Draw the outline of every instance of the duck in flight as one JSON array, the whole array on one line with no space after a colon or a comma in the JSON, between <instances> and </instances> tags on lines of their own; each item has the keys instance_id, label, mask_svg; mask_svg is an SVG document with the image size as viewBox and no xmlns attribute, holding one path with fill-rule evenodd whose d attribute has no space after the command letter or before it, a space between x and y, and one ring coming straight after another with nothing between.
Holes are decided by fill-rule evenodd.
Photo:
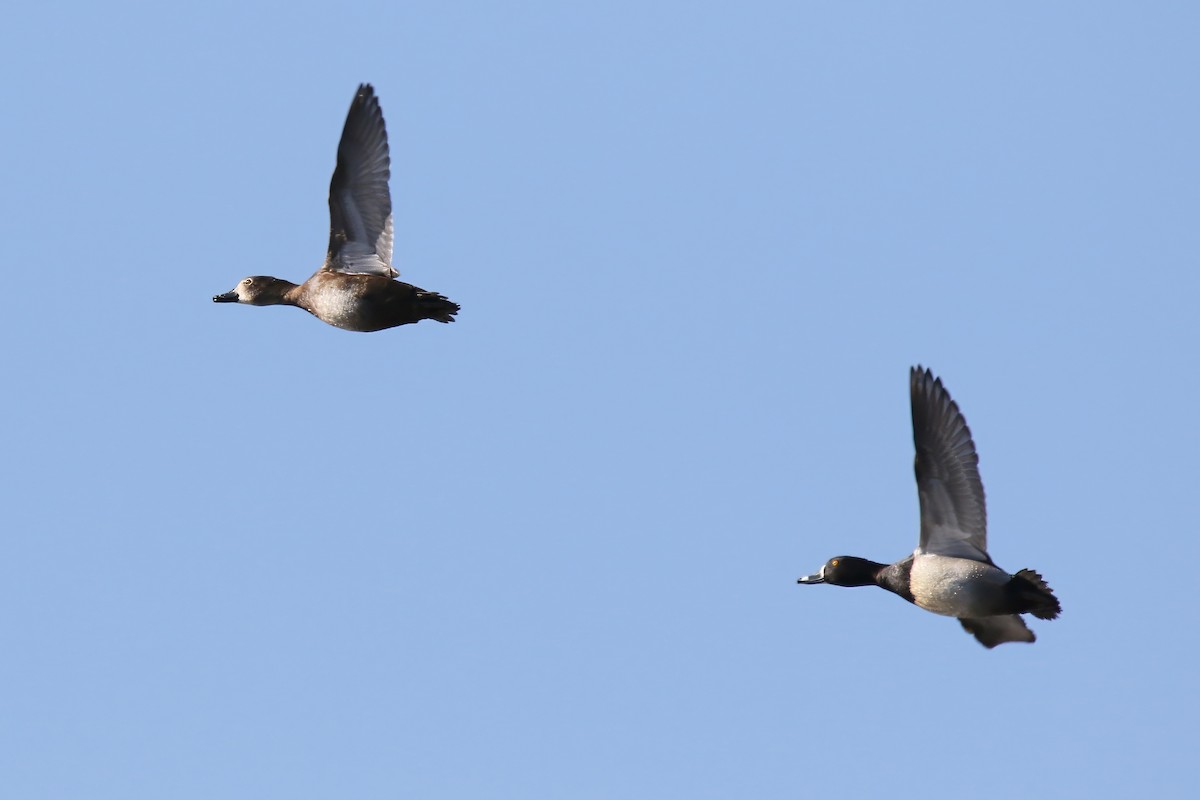
<instances>
[{"instance_id":1,"label":"duck in flight","mask_svg":"<svg viewBox=\"0 0 1200 800\"><path fill-rule=\"evenodd\" d=\"M911 408L916 456L914 466L919 496L921 524L919 545L912 555L890 566L854 556L837 556L826 562L816 574L800 578L797 583L848 586L878 585L931 612L958 618L962 626L988 649L1006 642L1035 642L1035 636L1019 615L1027 613L1044 620L1056 619L1062 606L1040 574L1027 568L1011 575L995 565L987 553L985 496L978 468L978 457L965 419L941 382L928 370L917 366L910 371Z\"/></svg>"},{"instance_id":2,"label":"duck in flight","mask_svg":"<svg viewBox=\"0 0 1200 800\"><path fill-rule=\"evenodd\" d=\"M257 305L287 305L301 307L326 323L345 330L371 332L428 319L449 323L461 307L443 296L394 279L399 274L391 264L393 240L392 206L389 188L390 160L386 129L380 105L370 84L359 85L345 122L329 193L331 225L326 262L301 285L270 276L245 277L233 290L213 297L213 302Z\"/></svg>"}]
</instances>

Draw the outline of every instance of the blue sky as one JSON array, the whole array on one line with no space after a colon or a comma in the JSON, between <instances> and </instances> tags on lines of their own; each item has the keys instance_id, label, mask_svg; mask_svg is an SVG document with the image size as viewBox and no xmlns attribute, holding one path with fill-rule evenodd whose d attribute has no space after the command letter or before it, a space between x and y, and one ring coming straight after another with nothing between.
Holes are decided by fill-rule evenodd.
<instances>
[{"instance_id":1,"label":"blue sky","mask_svg":"<svg viewBox=\"0 0 1200 800\"><path fill-rule=\"evenodd\" d=\"M0 565L0 773L6 796L26 798L628 798L774 797L889 789L892 796L1184 797L1194 790L1197 638L1197 353L1200 13L1192 4L570 3L213 3L159 6L20 3L0 30L6 275L3 496L7 522ZM985 651L957 626L879 591L796 586L795 579L842 552L890 562L912 551L918 533L906 375L913 363L931 365L960 403L974 432L989 500L991 556L1005 569L1039 569L1064 603L1059 621L1031 621L1040 641ZM344 114L360 81L376 85L391 134L397 265L405 279L461 302L459 322L351 335L294 310L215 306L209 299L249 273L304 279L324 258L326 194Z\"/></svg>"}]
</instances>

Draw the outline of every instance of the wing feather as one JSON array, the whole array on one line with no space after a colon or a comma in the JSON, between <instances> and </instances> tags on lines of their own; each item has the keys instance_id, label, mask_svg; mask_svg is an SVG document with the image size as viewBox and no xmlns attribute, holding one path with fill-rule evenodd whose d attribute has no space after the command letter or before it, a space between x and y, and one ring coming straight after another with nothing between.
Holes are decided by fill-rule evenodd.
<instances>
[{"instance_id":1,"label":"wing feather","mask_svg":"<svg viewBox=\"0 0 1200 800\"><path fill-rule=\"evenodd\" d=\"M920 502L921 523L920 548L922 552L965 558L992 563L987 553L985 495L978 469L978 458L966 420L940 380L934 377L931 371L917 366L910 371L910 385L913 429L916 454L914 466Z\"/></svg>"},{"instance_id":2,"label":"wing feather","mask_svg":"<svg viewBox=\"0 0 1200 800\"><path fill-rule=\"evenodd\" d=\"M390 161L386 127L378 100L371 85L362 83L358 89L347 116L338 150L337 164L331 180L329 198L331 225L329 245L324 269L351 274L370 274L394 277L399 274L391 265L393 241L392 210L389 187Z\"/></svg>"}]
</instances>

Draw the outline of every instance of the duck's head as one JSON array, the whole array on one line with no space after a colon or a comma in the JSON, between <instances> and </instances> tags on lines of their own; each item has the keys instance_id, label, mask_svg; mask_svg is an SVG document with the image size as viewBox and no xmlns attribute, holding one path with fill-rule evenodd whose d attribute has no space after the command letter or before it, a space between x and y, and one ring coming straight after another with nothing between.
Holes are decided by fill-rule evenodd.
<instances>
[{"instance_id":1,"label":"duck's head","mask_svg":"<svg viewBox=\"0 0 1200 800\"><path fill-rule=\"evenodd\" d=\"M219 303L233 302L261 306L279 304L283 302L283 295L296 285L288 281L268 276L253 276L242 279L233 290L213 297L213 301Z\"/></svg>"},{"instance_id":2,"label":"duck's head","mask_svg":"<svg viewBox=\"0 0 1200 800\"><path fill-rule=\"evenodd\" d=\"M837 556L827 561L816 574L799 578L797 582L801 584L816 584L825 583L833 585L852 587L857 586L876 585L879 571L884 565L866 559L850 556Z\"/></svg>"}]
</instances>

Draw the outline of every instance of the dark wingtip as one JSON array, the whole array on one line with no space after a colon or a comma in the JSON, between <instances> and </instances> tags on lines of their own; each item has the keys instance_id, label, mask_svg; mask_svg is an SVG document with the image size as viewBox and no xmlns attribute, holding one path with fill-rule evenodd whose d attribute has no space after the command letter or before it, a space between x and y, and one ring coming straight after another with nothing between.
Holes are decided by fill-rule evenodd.
<instances>
[{"instance_id":1,"label":"dark wingtip","mask_svg":"<svg viewBox=\"0 0 1200 800\"><path fill-rule=\"evenodd\" d=\"M376 114L381 117L383 113L379 109L379 102L372 84L368 83L360 83L353 98L347 120L347 125L350 125L350 117L354 115L354 110L358 108L365 108L370 112L372 111Z\"/></svg>"},{"instance_id":2,"label":"dark wingtip","mask_svg":"<svg viewBox=\"0 0 1200 800\"><path fill-rule=\"evenodd\" d=\"M913 396L920 392L931 397L940 392L945 394L945 389L940 378L936 377L930 368L918 364L910 369L910 388Z\"/></svg>"}]
</instances>

